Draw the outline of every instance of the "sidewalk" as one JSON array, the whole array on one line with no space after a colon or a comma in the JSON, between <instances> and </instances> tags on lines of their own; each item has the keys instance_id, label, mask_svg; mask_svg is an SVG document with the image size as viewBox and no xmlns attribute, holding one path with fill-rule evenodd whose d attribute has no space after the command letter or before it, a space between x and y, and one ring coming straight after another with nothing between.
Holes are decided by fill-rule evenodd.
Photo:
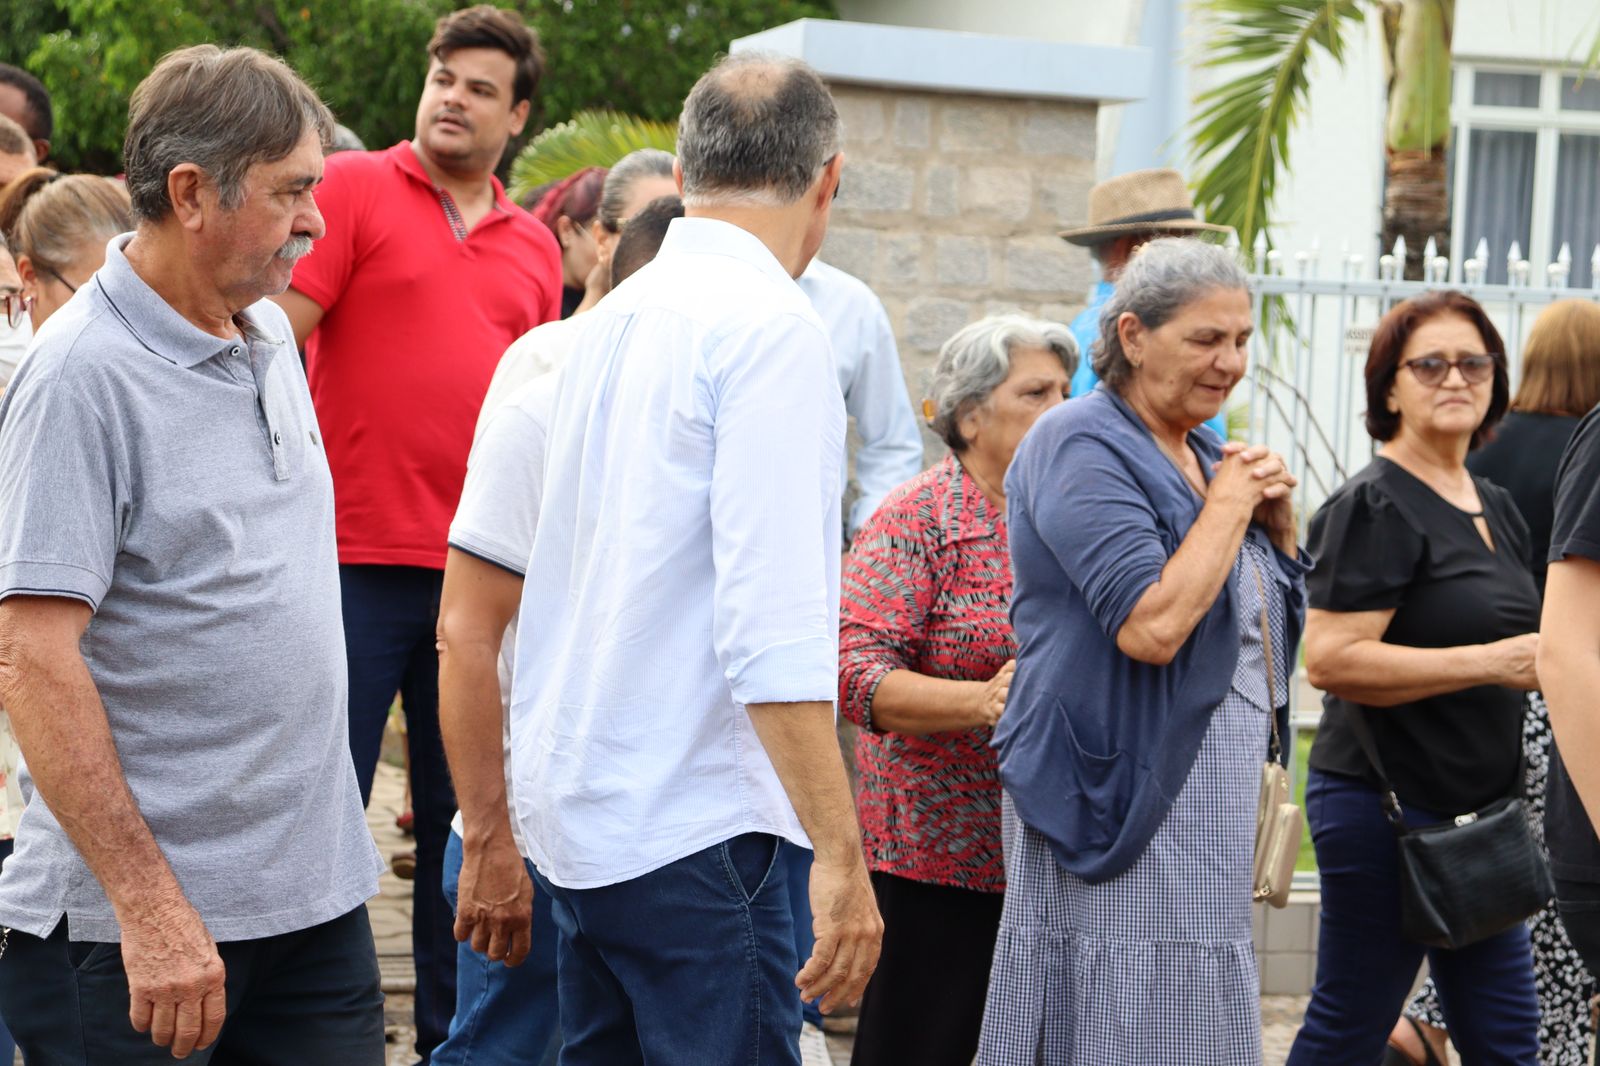
<instances>
[{"instance_id":1,"label":"sidewalk","mask_svg":"<svg viewBox=\"0 0 1600 1066\"><path fill-rule=\"evenodd\" d=\"M389 1066L410 1066L417 1060L412 1049L412 997L414 977L410 953L412 884L387 873L380 880L380 896L371 902L369 909L387 999L386 1016L390 1047ZM367 820L385 860L392 852L410 847L412 843L395 828L394 819L404 800L404 772L396 767L380 761ZM1269 996L1262 999L1264 1066L1283 1066L1306 1005L1305 997ZM828 1040L834 1066L848 1066L853 1030L853 1019L838 1026L852 1031L831 1032Z\"/></svg>"},{"instance_id":2,"label":"sidewalk","mask_svg":"<svg viewBox=\"0 0 1600 1066\"><path fill-rule=\"evenodd\" d=\"M380 879L380 895L369 903L369 913L382 976L385 998L386 1032L389 1042L388 1066L410 1066L415 1063L413 1017L414 969L411 956L411 923L412 885L386 871ZM404 805L405 779L403 770L380 760L367 813L369 828L386 863L394 851L410 848L413 842L395 827L395 818Z\"/></svg>"}]
</instances>

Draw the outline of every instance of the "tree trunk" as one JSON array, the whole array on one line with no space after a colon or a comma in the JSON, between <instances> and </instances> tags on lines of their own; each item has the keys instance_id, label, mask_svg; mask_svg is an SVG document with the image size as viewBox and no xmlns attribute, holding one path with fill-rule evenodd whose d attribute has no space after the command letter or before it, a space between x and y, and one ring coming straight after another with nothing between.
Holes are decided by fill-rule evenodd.
<instances>
[{"instance_id":1,"label":"tree trunk","mask_svg":"<svg viewBox=\"0 0 1600 1066\"><path fill-rule=\"evenodd\" d=\"M1400 235L1406 238L1405 278L1422 278L1422 253L1430 235L1442 251L1449 248L1450 225L1446 157L1451 132L1449 112L1452 71L1452 37L1455 0L1400 0L1397 17L1384 20L1391 67L1386 136L1387 161L1382 241L1386 252Z\"/></svg>"}]
</instances>

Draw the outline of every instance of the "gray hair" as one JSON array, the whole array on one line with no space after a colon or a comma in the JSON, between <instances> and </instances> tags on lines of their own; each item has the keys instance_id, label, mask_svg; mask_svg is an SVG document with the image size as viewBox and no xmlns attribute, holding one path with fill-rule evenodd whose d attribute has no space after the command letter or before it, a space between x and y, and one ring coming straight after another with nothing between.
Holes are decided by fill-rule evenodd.
<instances>
[{"instance_id":1,"label":"gray hair","mask_svg":"<svg viewBox=\"0 0 1600 1066\"><path fill-rule=\"evenodd\" d=\"M243 203L245 176L253 165L285 159L311 131L326 149L335 124L331 113L310 88L281 60L248 46L225 49L205 43L169 52L135 89L130 101L128 127L123 150L126 179L135 218L153 223L164 219L172 209L167 186L171 170L187 162L201 167L216 185L224 208L233 210Z\"/></svg>"},{"instance_id":2,"label":"gray hair","mask_svg":"<svg viewBox=\"0 0 1600 1066\"><path fill-rule=\"evenodd\" d=\"M1010 373L1012 354L1021 349L1035 348L1050 351L1059 359L1069 378L1078 365L1078 346L1068 327L1060 323L1012 312L991 315L960 329L942 346L930 387L932 429L957 453L968 447L959 430L959 420L972 408L983 405Z\"/></svg>"},{"instance_id":3,"label":"gray hair","mask_svg":"<svg viewBox=\"0 0 1600 1066\"><path fill-rule=\"evenodd\" d=\"M1198 240L1170 237L1145 243L1130 259L1100 315L1100 337L1093 348L1091 357L1094 373L1112 389L1121 393L1135 372L1122 346L1117 324L1122 314L1132 312L1147 329L1158 329L1191 302L1216 289L1249 291L1248 279L1234 251Z\"/></svg>"},{"instance_id":4,"label":"gray hair","mask_svg":"<svg viewBox=\"0 0 1600 1066\"><path fill-rule=\"evenodd\" d=\"M336 124L328 142L325 147L325 154L329 155L347 151L365 151L365 144L357 133L344 124Z\"/></svg>"},{"instance_id":5,"label":"gray hair","mask_svg":"<svg viewBox=\"0 0 1600 1066\"><path fill-rule=\"evenodd\" d=\"M774 207L791 205L805 193L827 163L840 151L840 120L832 96L816 71L797 59L761 53L742 53L727 57L700 78L685 101L678 129L677 153L683 176L683 200L690 209L719 203Z\"/></svg>"},{"instance_id":6,"label":"gray hair","mask_svg":"<svg viewBox=\"0 0 1600 1066\"><path fill-rule=\"evenodd\" d=\"M624 219L623 212L633 187L639 180L650 177L673 178L674 155L655 148L642 148L629 153L610 168L604 180L597 216L605 228L614 233L619 232Z\"/></svg>"}]
</instances>

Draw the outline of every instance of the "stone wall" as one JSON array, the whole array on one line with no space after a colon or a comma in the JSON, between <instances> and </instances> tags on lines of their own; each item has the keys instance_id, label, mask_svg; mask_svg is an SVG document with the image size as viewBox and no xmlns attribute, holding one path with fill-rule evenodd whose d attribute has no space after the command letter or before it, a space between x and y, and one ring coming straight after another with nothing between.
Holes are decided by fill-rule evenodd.
<instances>
[{"instance_id":1,"label":"stone wall","mask_svg":"<svg viewBox=\"0 0 1600 1066\"><path fill-rule=\"evenodd\" d=\"M957 329L991 311L1011 309L1068 322L1082 307L1094 273L1087 253L1059 239L1057 231L1084 218L1095 170L1096 110L1095 104L922 92L836 83L832 88L844 123L846 165L822 259L867 281L883 302L893 324L913 405L918 411L940 345ZM943 445L925 431L930 461L943 453Z\"/></svg>"}]
</instances>

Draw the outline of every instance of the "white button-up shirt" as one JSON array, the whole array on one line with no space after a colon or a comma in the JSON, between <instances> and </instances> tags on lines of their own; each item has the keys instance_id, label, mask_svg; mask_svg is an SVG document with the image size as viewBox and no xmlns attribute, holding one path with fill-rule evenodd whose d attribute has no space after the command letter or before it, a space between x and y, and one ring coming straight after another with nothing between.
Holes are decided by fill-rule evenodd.
<instances>
[{"instance_id":1,"label":"white button-up shirt","mask_svg":"<svg viewBox=\"0 0 1600 1066\"><path fill-rule=\"evenodd\" d=\"M830 335L840 387L861 443L855 454L855 479L859 493L848 514L848 532L852 537L891 491L923 470L923 440L910 402L891 325L881 302L866 283L839 269L814 258L798 280Z\"/></svg>"},{"instance_id":2,"label":"white button-up shirt","mask_svg":"<svg viewBox=\"0 0 1600 1066\"><path fill-rule=\"evenodd\" d=\"M548 442L544 496L526 576L516 647L511 724L516 814L533 860L545 877L567 888L589 888L629 880L744 832L766 832L810 846L745 709L748 704L833 700L836 695L841 471L846 417L826 333L803 293L758 238L726 222L686 217L673 222L658 256L587 314L575 357L561 372Z\"/></svg>"}]
</instances>

